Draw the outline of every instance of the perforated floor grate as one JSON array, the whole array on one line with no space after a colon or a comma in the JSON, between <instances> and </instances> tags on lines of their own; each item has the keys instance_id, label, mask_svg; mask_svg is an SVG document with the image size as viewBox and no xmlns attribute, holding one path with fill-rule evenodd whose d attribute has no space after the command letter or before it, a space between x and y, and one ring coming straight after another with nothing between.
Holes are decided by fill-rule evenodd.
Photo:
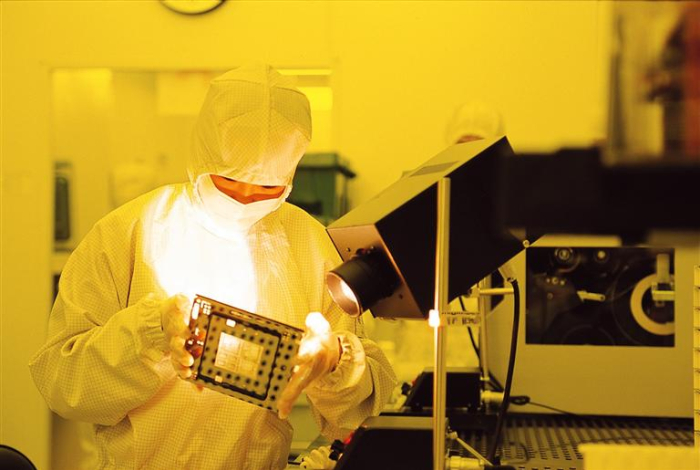
<instances>
[{"instance_id":1,"label":"perforated floor grate","mask_svg":"<svg viewBox=\"0 0 700 470\"><path fill-rule=\"evenodd\" d=\"M507 463L519 470L583 470L583 457L578 450L578 445L584 443L617 443L622 444L688 446L693 445L693 423L691 419L638 418L616 417L576 417L556 415L519 415L509 416L502 446L503 463ZM461 437L483 454L487 453L488 439L482 432L466 432Z\"/></svg>"}]
</instances>

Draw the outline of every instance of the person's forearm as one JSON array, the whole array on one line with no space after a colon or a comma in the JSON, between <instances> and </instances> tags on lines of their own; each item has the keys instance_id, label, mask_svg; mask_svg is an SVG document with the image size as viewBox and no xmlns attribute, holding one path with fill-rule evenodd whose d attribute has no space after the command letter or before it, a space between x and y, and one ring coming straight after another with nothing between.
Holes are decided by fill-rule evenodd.
<instances>
[{"instance_id":1,"label":"person's forearm","mask_svg":"<svg viewBox=\"0 0 700 470\"><path fill-rule=\"evenodd\" d=\"M118 422L131 410L145 403L162 385L165 380L174 374L168 360L161 363L168 367L161 367L160 360L163 356L162 347L159 343L160 323L157 313L143 302L117 312L103 326L91 325L79 312L60 311L65 308L58 302L52 315L71 320L62 322L65 326L37 355L29 366L38 387L52 410L67 418L111 426Z\"/></svg>"},{"instance_id":2,"label":"person's forearm","mask_svg":"<svg viewBox=\"0 0 700 470\"><path fill-rule=\"evenodd\" d=\"M384 354L374 342L353 336L350 338L351 350L345 352L338 369L307 389L307 395L314 409L314 413L324 435L331 438L339 438L358 427L367 417L379 414L389 399L396 382L396 378Z\"/></svg>"}]
</instances>

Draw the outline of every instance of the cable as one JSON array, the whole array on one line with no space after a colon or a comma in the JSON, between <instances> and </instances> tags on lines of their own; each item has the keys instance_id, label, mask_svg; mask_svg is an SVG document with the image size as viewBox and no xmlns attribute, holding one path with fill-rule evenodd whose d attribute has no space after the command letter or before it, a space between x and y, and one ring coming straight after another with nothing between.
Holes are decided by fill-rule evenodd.
<instances>
[{"instance_id":1,"label":"cable","mask_svg":"<svg viewBox=\"0 0 700 470\"><path fill-rule=\"evenodd\" d=\"M575 417L579 417L580 415L547 405L531 401L530 397L526 395L519 396L510 396L510 403L519 406L530 405L545 408L562 414L571 416Z\"/></svg>"},{"instance_id":2,"label":"cable","mask_svg":"<svg viewBox=\"0 0 700 470\"><path fill-rule=\"evenodd\" d=\"M483 375L483 371L481 367L480 357L481 359L480 350L475 341L473 333L472 328L468 326L467 329L471 344L474 351L478 360L478 366L480 375ZM462 296L458 297L462 311L466 311L466 309Z\"/></svg>"},{"instance_id":3,"label":"cable","mask_svg":"<svg viewBox=\"0 0 700 470\"><path fill-rule=\"evenodd\" d=\"M471 327L468 327L468 331L471 344L474 351L476 353L477 357L480 357L479 347L476 344ZM462 311L466 311L466 309L462 296L459 296L458 298Z\"/></svg>"},{"instance_id":4,"label":"cable","mask_svg":"<svg viewBox=\"0 0 700 470\"><path fill-rule=\"evenodd\" d=\"M547 409L566 415L575 417L579 417L580 415L553 407L535 402L529 400L527 404Z\"/></svg>"},{"instance_id":5,"label":"cable","mask_svg":"<svg viewBox=\"0 0 700 470\"><path fill-rule=\"evenodd\" d=\"M508 409L516 358L520 315L520 293L517 279L509 280L513 288L514 309L511 344L507 374L504 389L504 398L498 413L497 421L493 439L487 457L488 461L494 461L501 437L506 414Z\"/></svg>"},{"instance_id":6,"label":"cable","mask_svg":"<svg viewBox=\"0 0 700 470\"><path fill-rule=\"evenodd\" d=\"M530 397L525 395L520 395L522 396L511 396L510 399L510 403L514 405L523 406L530 403Z\"/></svg>"},{"instance_id":7,"label":"cable","mask_svg":"<svg viewBox=\"0 0 700 470\"><path fill-rule=\"evenodd\" d=\"M490 372L489 373L489 379L491 384L495 391L501 392L504 390L503 386L497 378ZM511 401L512 403L512 398Z\"/></svg>"},{"instance_id":8,"label":"cable","mask_svg":"<svg viewBox=\"0 0 700 470\"><path fill-rule=\"evenodd\" d=\"M521 406L529 404L535 406L544 408L563 414L573 416L578 416L577 414L539 403L531 401L530 397L525 395L519 396L511 396L509 400L511 404ZM468 326L468 333L472 347L477 357L480 357L480 350L475 341L472 328ZM503 391L504 389L499 380L492 374L490 374L489 379L495 391ZM460 305L463 311L466 310L462 297L460 295L459 299ZM479 367L481 371L480 364Z\"/></svg>"},{"instance_id":9,"label":"cable","mask_svg":"<svg viewBox=\"0 0 700 470\"><path fill-rule=\"evenodd\" d=\"M513 288L514 304L514 312L510 354L505 387L503 387L496 377L490 374L489 379L496 391L504 391L504 396L503 401L499 410L496 427L494 434L494 440L489 450L487 460L493 461L500 441L503 427L509 403L517 405L524 405L528 404L547 409L563 414L571 416L579 416L573 413L543 404L531 401L529 396L510 396L512 385L512 379L514 371L517 348L517 343L520 315L520 295L519 286L516 279L510 282ZM468 333L472 347L477 356L480 357L480 350L476 343L471 327L468 327ZM462 297L460 295L459 300L462 311L466 310Z\"/></svg>"},{"instance_id":10,"label":"cable","mask_svg":"<svg viewBox=\"0 0 700 470\"><path fill-rule=\"evenodd\" d=\"M467 327L470 340L471 343L474 351L476 353L477 357L480 357L480 350L478 346L476 345L472 329L471 327Z\"/></svg>"},{"instance_id":11,"label":"cable","mask_svg":"<svg viewBox=\"0 0 700 470\"><path fill-rule=\"evenodd\" d=\"M478 359L481 359L480 349L477 345L474 336L473 331L471 327L467 327L470 340L473 349ZM491 384L495 391L503 391L503 387L497 379L489 372L489 380ZM459 300L462 311L466 311L466 309L462 298L460 295ZM481 375L483 375L483 369L482 371L480 360L479 361L479 370Z\"/></svg>"}]
</instances>

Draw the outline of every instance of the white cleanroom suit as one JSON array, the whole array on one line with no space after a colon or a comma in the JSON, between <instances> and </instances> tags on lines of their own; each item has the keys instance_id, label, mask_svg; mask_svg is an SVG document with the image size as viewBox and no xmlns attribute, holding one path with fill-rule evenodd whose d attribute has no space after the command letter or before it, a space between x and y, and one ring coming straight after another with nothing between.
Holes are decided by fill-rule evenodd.
<instances>
[{"instance_id":1,"label":"white cleanroom suit","mask_svg":"<svg viewBox=\"0 0 700 470\"><path fill-rule=\"evenodd\" d=\"M396 380L387 361L376 345L362 336L362 325L343 314L331 300L324 286L324 274L341 261L321 225L305 212L285 202L295 169L310 139L310 117L307 98L270 67L252 66L232 71L213 81L195 128L192 157L188 170L192 182L163 187L124 205L100 220L71 256L64 269L49 326L49 339L29 365L38 387L51 408L63 417L93 423L101 469L284 469L292 435L291 425L272 412L211 390L200 390L177 377L169 360L159 310L160 300L178 293L199 294L303 328L308 312L321 311L341 338L343 351L337 368L305 389L315 416L327 437L339 438L382 409ZM249 184L287 186L281 198L242 205L212 188L210 174L217 174Z\"/></svg>"}]
</instances>

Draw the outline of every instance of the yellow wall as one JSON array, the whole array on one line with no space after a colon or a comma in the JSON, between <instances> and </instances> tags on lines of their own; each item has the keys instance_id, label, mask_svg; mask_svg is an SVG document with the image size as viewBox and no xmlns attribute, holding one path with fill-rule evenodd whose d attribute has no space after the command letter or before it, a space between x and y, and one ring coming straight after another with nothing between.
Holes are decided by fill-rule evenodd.
<instances>
[{"instance_id":1,"label":"yellow wall","mask_svg":"<svg viewBox=\"0 0 700 470\"><path fill-rule=\"evenodd\" d=\"M504 113L509 139L517 150L553 148L562 145L587 144L603 135L605 58L599 46L607 39L606 5L592 2L372 2L358 6L352 2L337 2L332 10L335 21L331 30L339 72L339 149L352 160L362 179L355 184L354 202L362 202L396 179L402 170L411 169L446 146L444 136L447 120L458 103L475 99L492 104Z\"/></svg>"},{"instance_id":2,"label":"yellow wall","mask_svg":"<svg viewBox=\"0 0 700 470\"><path fill-rule=\"evenodd\" d=\"M50 278L52 178L49 133L49 72L56 67L102 67L132 69L223 69L250 60L263 60L279 67L320 67L333 69L334 105L334 145L360 175L351 189L355 204L366 200L399 176L401 170L411 168L441 150L446 119L458 103L474 98L495 104L505 114L510 140L517 149L551 148L564 144L584 144L601 137L604 127L604 64L607 27L604 2L251 2L231 0L214 12L200 17L179 16L153 1L0 1L2 40L2 432L1 441L21 448L42 468L48 468L48 414L29 377L26 362L43 341L50 302ZM103 155L94 155L96 167Z\"/></svg>"},{"instance_id":3,"label":"yellow wall","mask_svg":"<svg viewBox=\"0 0 700 470\"><path fill-rule=\"evenodd\" d=\"M56 161L69 163L72 214L70 238L57 245L63 253L75 247L95 223L109 211L135 197L165 184L187 181L186 167L191 147L191 133L211 80L225 71L221 70L204 72L178 71L113 70L106 68L58 68L51 71L50 150ZM320 75L312 70L306 70L304 75L295 78L309 98L313 125L313 139L306 152L331 152L336 148L332 142L332 93L328 73ZM283 73L296 74L300 71L281 69Z\"/></svg>"}]
</instances>

